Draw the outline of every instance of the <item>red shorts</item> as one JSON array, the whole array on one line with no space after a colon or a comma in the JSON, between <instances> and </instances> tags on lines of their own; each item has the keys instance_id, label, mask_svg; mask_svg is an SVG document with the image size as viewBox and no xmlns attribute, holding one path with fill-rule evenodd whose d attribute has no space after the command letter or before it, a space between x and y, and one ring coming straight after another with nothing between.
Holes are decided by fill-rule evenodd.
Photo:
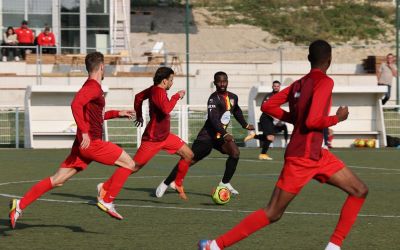
<instances>
[{"instance_id":1,"label":"red shorts","mask_svg":"<svg viewBox=\"0 0 400 250\"><path fill-rule=\"evenodd\" d=\"M150 141L142 141L141 144L134 157L134 161L137 163L142 166L144 165L156 155L160 150L164 150L168 152L170 154L175 154L185 143L184 141L177 136L171 133L170 133L167 138L163 141L156 142Z\"/></svg>"},{"instance_id":2,"label":"red shorts","mask_svg":"<svg viewBox=\"0 0 400 250\"><path fill-rule=\"evenodd\" d=\"M72 147L70 155L63 162L60 167L63 168L77 168L80 170L86 169L87 165L94 161L101 163L105 165L114 165L123 152L123 149L113 143L104 141L99 139L91 141L89 147L86 149L81 149L78 141L76 139Z\"/></svg>"},{"instance_id":3,"label":"red shorts","mask_svg":"<svg viewBox=\"0 0 400 250\"><path fill-rule=\"evenodd\" d=\"M324 183L329 180L331 176L340 170L345 167L345 164L334 155L327 150L323 148L321 158L317 161L306 158L298 157L286 157L284 165L276 186L285 191L296 194L300 192L300 191L311 179L315 179L320 182Z\"/></svg>"}]
</instances>

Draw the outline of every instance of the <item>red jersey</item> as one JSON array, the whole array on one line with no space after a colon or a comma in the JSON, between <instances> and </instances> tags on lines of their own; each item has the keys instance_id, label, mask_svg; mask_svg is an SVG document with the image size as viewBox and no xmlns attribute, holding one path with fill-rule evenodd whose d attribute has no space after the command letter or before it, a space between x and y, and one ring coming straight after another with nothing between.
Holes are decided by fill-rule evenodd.
<instances>
[{"instance_id":1,"label":"red jersey","mask_svg":"<svg viewBox=\"0 0 400 250\"><path fill-rule=\"evenodd\" d=\"M19 43L34 43L34 35L32 30L28 28L24 29L23 28L19 28L15 30L16 35L17 33L17 38Z\"/></svg>"},{"instance_id":2,"label":"red jersey","mask_svg":"<svg viewBox=\"0 0 400 250\"><path fill-rule=\"evenodd\" d=\"M88 133L91 140L98 139L102 139L102 131L104 120L115 118L119 116L119 111L113 110L104 112L105 102L104 93L101 88L101 86L96 80L92 79L88 79L83 85L81 89L77 93L74 98L71 104L72 113L76 122L78 128L76 136L79 142L82 140L82 133Z\"/></svg>"},{"instance_id":3,"label":"red jersey","mask_svg":"<svg viewBox=\"0 0 400 250\"><path fill-rule=\"evenodd\" d=\"M170 133L170 112L172 111L180 97L178 93L174 94L169 100L168 98L166 90L160 87L152 86L139 93L135 96L134 106L137 118L142 118L142 104L145 99L149 99L149 107L150 121L147 125L144 133L142 137L142 141L163 141L167 138Z\"/></svg>"},{"instance_id":4,"label":"red jersey","mask_svg":"<svg viewBox=\"0 0 400 250\"><path fill-rule=\"evenodd\" d=\"M310 73L306 75L272 97L267 101L262 104L261 110L266 113L280 120L292 123L294 127L291 138L285 153L285 157L302 157L314 160L319 160L321 156L321 151L323 139L323 128L329 127L338 123L338 116L329 116L329 112L331 105L332 90L334 85L333 80L319 69L311 69ZM289 101L289 112L284 111L280 106Z\"/></svg>"},{"instance_id":5,"label":"red jersey","mask_svg":"<svg viewBox=\"0 0 400 250\"><path fill-rule=\"evenodd\" d=\"M42 34L41 32L37 38L37 41L40 46L55 46L55 38L53 33L50 32L46 35L43 31Z\"/></svg>"}]
</instances>

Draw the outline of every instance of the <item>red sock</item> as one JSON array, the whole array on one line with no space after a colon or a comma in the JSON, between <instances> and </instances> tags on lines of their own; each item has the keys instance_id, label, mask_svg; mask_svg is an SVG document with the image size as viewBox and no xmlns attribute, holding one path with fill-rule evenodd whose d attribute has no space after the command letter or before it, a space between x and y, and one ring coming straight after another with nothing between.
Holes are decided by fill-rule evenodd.
<instances>
[{"instance_id":1,"label":"red sock","mask_svg":"<svg viewBox=\"0 0 400 250\"><path fill-rule=\"evenodd\" d=\"M360 198L353 196L349 195L344 204L342 208L339 220L334 232L332 236L331 237L330 242L331 242L339 246L341 246L343 241L346 237L350 231L352 226L356 220L358 214L365 200L365 198Z\"/></svg>"},{"instance_id":2,"label":"red sock","mask_svg":"<svg viewBox=\"0 0 400 250\"><path fill-rule=\"evenodd\" d=\"M178 171L175 180L176 185L181 186L183 185L183 180L187 173L189 168L190 164L191 161L187 161L183 159L181 159L178 163Z\"/></svg>"},{"instance_id":3,"label":"red sock","mask_svg":"<svg viewBox=\"0 0 400 250\"><path fill-rule=\"evenodd\" d=\"M103 200L108 203L113 202L116 197L119 193L127 179L130 175L132 172L132 170L122 167L118 167L115 171L111 178L112 178L112 181L110 186L106 193L106 194Z\"/></svg>"},{"instance_id":4,"label":"red sock","mask_svg":"<svg viewBox=\"0 0 400 250\"><path fill-rule=\"evenodd\" d=\"M110 177L107 181L103 183L103 189L107 191L108 191L111 185L112 181L113 178L111 178L115 175L110 176Z\"/></svg>"},{"instance_id":5,"label":"red sock","mask_svg":"<svg viewBox=\"0 0 400 250\"><path fill-rule=\"evenodd\" d=\"M49 177L42 180L29 189L28 191L20 201L19 206L21 210L25 209L25 208L44 194L53 188L50 177Z\"/></svg>"},{"instance_id":6,"label":"red sock","mask_svg":"<svg viewBox=\"0 0 400 250\"><path fill-rule=\"evenodd\" d=\"M269 220L264 210L260 209L249 215L233 228L229 231L217 238L216 241L217 245L222 249L228 247L241 240L247 237L251 234L260 229L270 224Z\"/></svg>"}]
</instances>

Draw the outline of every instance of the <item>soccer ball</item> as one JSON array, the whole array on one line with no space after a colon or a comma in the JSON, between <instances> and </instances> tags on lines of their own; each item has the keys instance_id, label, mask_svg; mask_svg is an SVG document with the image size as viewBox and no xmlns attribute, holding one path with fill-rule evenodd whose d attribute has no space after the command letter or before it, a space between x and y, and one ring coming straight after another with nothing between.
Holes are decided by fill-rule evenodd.
<instances>
[{"instance_id":1,"label":"soccer ball","mask_svg":"<svg viewBox=\"0 0 400 250\"><path fill-rule=\"evenodd\" d=\"M219 186L213 191L212 195L212 199L216 204L221 205L228 203L230 200L231 194L228 188L220 186Z\"/></svg>"},{"instance_id":2,"label":"soccer ball","mask_svg":"<svg viewBox=\"0 0 400 250\"><path fill-rule=\"evenodd\" d=\"M376 139L369 139L368 141L367 139L366 146L370 148L375 148L376 141L374 140Z\"/></svg>"}]
</instances>

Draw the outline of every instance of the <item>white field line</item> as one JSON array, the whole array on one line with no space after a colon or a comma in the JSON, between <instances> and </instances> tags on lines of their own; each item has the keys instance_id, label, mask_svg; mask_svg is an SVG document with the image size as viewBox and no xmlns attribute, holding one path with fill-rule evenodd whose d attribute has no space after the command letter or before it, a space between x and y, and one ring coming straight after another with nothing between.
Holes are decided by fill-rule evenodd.
<instances>
[{"instance_id":1,"label":"white field line","mask_svg":"<svg viewBox=\"0 0 400 250\"><path fill-rule=\"evenodd\" d=\"M187 207L165 206L144 205L124 204L117 204L115 205L120 207L143 208L160 209L183 210L192 211L215 212L227 212L246 213L250 213L254 211L246 210L220 209L206 208ZM331 213L309 212L304 212L286 211L285 214L298 215L322 216L339 216L339 213ZM94 205L95 203L93 200L81 201L59 200L51 199L37 199L42 201L62 203L83 204L89 204ZM400 215L387 215L365 214L359 214L358 217L372 217L381 218L400 219ZM19 196L8 194L4 194L0 193L0 196L11 198L22 198Z\"/></svg>"}]
</instances>

